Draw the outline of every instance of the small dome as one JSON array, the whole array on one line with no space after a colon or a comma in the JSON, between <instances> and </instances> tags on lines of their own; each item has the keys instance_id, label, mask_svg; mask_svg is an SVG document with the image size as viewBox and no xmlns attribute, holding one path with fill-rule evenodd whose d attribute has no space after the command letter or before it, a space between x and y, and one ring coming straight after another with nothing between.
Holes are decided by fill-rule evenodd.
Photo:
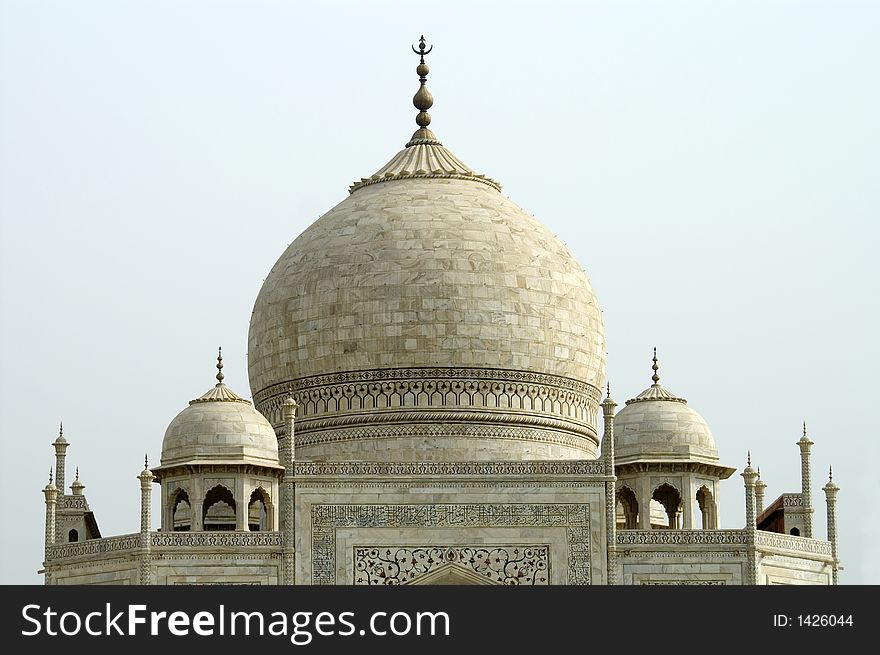
<instances>
[{"instance_id":1,"label":"small dome","mask_svg":"<svg viewBox=\"0 0 880 655\"><path fill-rule=\"evenodd\" d=\"M708 425L700 414L687 405L687 401L674 395L659 384L658 368L655 351L653 384L633 399L626 401L626 406L615 416L614 429L615 461L617 465L629 463L651 461L686 461L718 464L718 455L714 438Z\"/></svg>"},{"instance_id":2,"label":"small dome","mask_svg":"<svg viewBox=\"0 0 880 655\"><path fill-rule=\"evenodd\" d=\"M278 440L271 425L249 402L235 394L222 382L223 374L219 371L217 384L202 396L194 400L172 420L167 429L163 440L161 462L163 467L179 464L214 463L248 463L278 468ZM222 358L218 358L218 369L222 368Z\"/></svg>"}]
</instances>

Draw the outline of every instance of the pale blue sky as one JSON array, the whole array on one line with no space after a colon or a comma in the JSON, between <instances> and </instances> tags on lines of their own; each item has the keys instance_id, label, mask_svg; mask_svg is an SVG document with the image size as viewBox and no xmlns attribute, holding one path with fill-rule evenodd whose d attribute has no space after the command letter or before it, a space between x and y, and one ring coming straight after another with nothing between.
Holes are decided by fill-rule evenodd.
<instances>
[{"instance_id":1,"label":"pale blue sky","mask_svg":"<svg viewBox=\"0 0 880 655\"><path fill-rule=\"evenodd\" d=\"M59 419L70 442L68 480L79 464L89 501L105 536L138 530L138 474L145 450L156 463L167 422L213 383L215 347L224 346L226 383L247 397L246 337L251 308L263 278L290 240L347 194L348 184L381 168L414 131L415 57L409 48L423 32L433 45L428 86L435 96L432 129L467 164L501 182L506 195L544 222L571 248L590 276L604 313L613 393L620 404L650 384L651 347L659 347L663 384L689 401L711 424L723 463L742 469L748 448L762 469L769 499L799 489L799 425L806 418L812 436L817 534L825 536L824 480L829 463L836 467L844 583L878 583L878 436L874 387L878 363L878 212L880 5L873 2L375 2L304 3L272 1L0 1L0 422L3 461L2 498L15 499L16 514L4 523L0 583L39 583L44 517L43 494ZM740 471L721 487L722 527L741 527L744 517Z\"/></svg>"}]
</instances>

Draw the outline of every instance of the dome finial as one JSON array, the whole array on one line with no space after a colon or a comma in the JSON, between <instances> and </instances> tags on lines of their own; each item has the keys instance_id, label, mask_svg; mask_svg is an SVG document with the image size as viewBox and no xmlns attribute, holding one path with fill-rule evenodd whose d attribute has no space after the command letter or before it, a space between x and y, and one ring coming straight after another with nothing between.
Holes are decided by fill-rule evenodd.
<instances>
[{"instance_id":1,"label":"dome finial","mask_svg":"<svg viewBox=\"0 0 880 655\"><path fill-rule=\"evenodd\" d=\"M832 474L832 466L829 466L829 482L831 482L833 481Z\"/></svg>"},{"instance_id":2,"label":"dome finial","mask_svg":"<svg viewBox=\"0 0 880 655\"><path fill-rule=\"evenodd\" d=\"M654 372L651 379L653 380L654 385L658 385L660 378L658 372L659 368L657 354L657 350L654 346L653 363L652 368Z\"/></svg>"},{"instance_id":3,"label":"dome finial","mask_svg":"<svg viewBox=\"0 0 880 655\"><path fill-rule=\"evenodd\" d=\"M426 85L426 78L429 72L429 68L425 62L425 55L432 51L433 45L427 48L423 34L419 41L419 48L412 46L412 51L420 56L420 62L415 70L419 76L420 87L413 98L413 104L419 112L416 117L416 122L419 128L413 136L410 143L417 140L437 140L431 131L427 129L431 122L431 118L427 111L433 104L433 97Z\"/></svg>"},{"instance_id":4,"label":"dome finial","mask_svg":"<svg viewBox=\"0 0 880 655\"><path fill-rule=\"evenodd\" d=\"M222 347L218 347L218 354L216 367L218 371L216 378L218 381L217 386L222 385L223 383L224 376L222 372L223 365L222 360Z\"/></svg>"}]
</instances>

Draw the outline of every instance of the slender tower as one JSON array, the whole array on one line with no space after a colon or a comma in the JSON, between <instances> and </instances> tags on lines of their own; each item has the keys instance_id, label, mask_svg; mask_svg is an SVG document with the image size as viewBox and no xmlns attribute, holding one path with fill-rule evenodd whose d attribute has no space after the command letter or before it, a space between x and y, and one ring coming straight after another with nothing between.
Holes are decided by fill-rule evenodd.
<instances>
[{"instance_id":1,"label":"slender tower","mask_svg":"<svg viewBox=\"0 0 880 655\"><path fill-rule=\"evenodd\" d=\"M832 470L829 466L829 479L823 488L826 496L827 516L827 539L831 544L833 564L832 565L832 585L838 585L838 571L839 567L837 529L836 508L836 498L839 488L833 481L832 476Z\"/></svg>"},{"instance_id":2,"label":"slender tower","mask_svg":"<svg viewBox=\"0 0 880 655\"><path fill-rule=\"evenodd\" d=\"M61 423L59 429L59 434L53 443L56 455L55 472L55 486L59 493L63 496L65 487L65 465L66 453L69 443L63 435L63 423Z\"/></svg>"},{"instance_id":3,"label":"slender tower","mask_svg":"<svg viewBox=\"0 0 880 655\"><path fill-rule=\"evenodd\" d=\"M282 585L295 585L295 484L294 480L295 468L295 427L296 401L292 396L288 396L283 405L284 417L286 425L286 433L280 440L280 462L284 468L284 472L280 492L280 526L282 534Z\"/></svg>"},{"instance_id":4,"label":"slender tower","mask_svg":"<svg viewBox=\"0 0 880 655\"><path fill-rule=\"evenodd\" d=\"M801 455L801 465L802 493L804 517L804 536L808 538L812 538L812 517L813 511L811 489L811 480L810 449L814 443L807 436L807 431L806 422L803 423L803 435L797 443L800 449Z\"/></svg>"},{"instance_id":5,"label":"slender tower","mask_svg":"<svg viewBox=\"0 0 880 655\"><path fill-rule=\"evenodd\" d=\"M756 471L758 476L755 485L756 509L756 518L763 512L765 499L765 491L767 486L761 478L761 471L759 466Z\"/></svg>"},{"instance_id":6,"label":"slender tower","mask_svg":"<svg viewBox=\"0 0 880 655\"><path fill-rule=\"evenodd\" d=\"M749 452L747 460L747 466L741 474L744 479L746 509L746 522L745 529L749 546L748 553L748 566L745 584L756 585L758 576L757 565L757 554L755 546L756 536L756 508L755 483L758 477L757 471L751 467L751 458Z\"/></svg>"},{"instance_id":7,"label":"slender tower","mask_svg":"<svg viewBox=\"0 0 880 655\"><path fill-rule=\"evenodd\" d=\"M606 528L607 569L607 584L612 585L617 584L616 557L616 479L614 469L614 410L617 405L610 395L610 382L607 387L607 395L602 403L604 423L604 432L602 449L606 479L605 484Z\"/></svg>"},{"instance_id":8,"label":"slender tower","mask_svg":"<svg viewBox=\"0 0 880 655\"><path fill-rule=\"evenodd\" d=\"M140 542L141 559L140 574L140 585L151 585L151 500L152 484L155 477L148 467L147 455L145 453L144 470L138 475L141 485L141 509Z\"/></svg>"},{"instance_id":9,"label":"slender tower","mask_svg":"<svg viewBox=\"0 0 880 655\"><path fill-rule=\"evenodd\" d=\"M44 566L48 562L50 547L55 543L55 536L56 506L58 495L58 489L53 483L53 479L52 470L50 469L48 485L43 489L46 505L45 528L44 559ZM51 584L51 575L47 570L44 581L46 585Z\"/></svg>"}]
</instances>

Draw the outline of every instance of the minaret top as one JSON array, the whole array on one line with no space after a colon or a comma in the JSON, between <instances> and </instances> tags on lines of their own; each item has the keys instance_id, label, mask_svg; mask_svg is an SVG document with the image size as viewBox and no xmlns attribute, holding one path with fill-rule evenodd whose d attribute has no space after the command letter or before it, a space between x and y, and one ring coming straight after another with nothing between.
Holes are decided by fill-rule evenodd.
<instances>
[{"instance_id":1,"label":"minaret top","mask_svg":"<svg viewBox=\"0 0 880 655\"><path fill-rule=\"evenodd\" d=\"M805 420L803 426L803 434L797 443L801 448L802 450L807 449L815 443L809 439L807 435L807 428Z\"/></svg>"},{"instance_id":2,"label":"minaret top","mask_svg":"<svg viewBox=\"0 0 880 655\"><path fill-rule=\"evenodd\" d=\"M53 443L56 444L67 444L68 442L63 435L63 422L60 422L59 427L59 435Z\"/></svg>"},{"instance_id":3,"label":"minaret top","mask_svg":"<svg viewBox=\"0 0 880 655\"><path fill-rule=\"evenodd\" d=\"M833 499L837 492L840 488L834 483L832 473L832 468L833 467L829 466L829 477L828 482L824 485L823 490L825 491L829 498Z\"/></svg>"},{"instance_id":4,"label":"minaret top","mask_svg":"<svg viewBox=\"0 0 880 655\"><path fill-rule=\"evenodd\" d=\"M81 481L79 475L79 470L77 466L75 475L75 479L71 486L71 490L74 495L82 495L83 490L85 486Z\"/></svg>"}]
</instances>

